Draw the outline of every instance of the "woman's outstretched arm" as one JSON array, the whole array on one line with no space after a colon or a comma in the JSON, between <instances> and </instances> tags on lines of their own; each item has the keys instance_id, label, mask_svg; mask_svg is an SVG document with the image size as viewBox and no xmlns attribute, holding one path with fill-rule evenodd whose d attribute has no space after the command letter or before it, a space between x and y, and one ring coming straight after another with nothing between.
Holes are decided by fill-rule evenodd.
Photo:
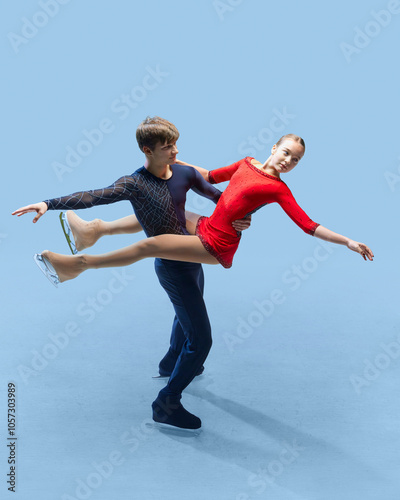
<instances>
[{"instance_id":1,"label":"woman's outstretched arm","mask_svg":"<svg viewBox=\"0 0 400 500\"><path fill-rule=\"evenodd\" d=\"M314 236L327 241L338 244L345 245L351 250L361 254L365 261L368 259L372 262L374 255L370 248L366 245L362 243L354 241L349 238L334 232L320 225L315 229Z\"/></svg>"},{"instance_id":2,"label":"woman's outstretched arm","mask_svg":"<svg viewBox=\"0 0 400 500\"><path fill-rule=\"evenodd\" d=\"M301 208L297 203L287 185L282 183L276 194L277 201L290 218L305 232L326 241L347 246L351 250L361 254L365 260L369 259L372 262L374 255L370 248L365 245L365 244L354 241L349 238L334 232L313 221L309 217Z\"/></svg>"}]
</instances>

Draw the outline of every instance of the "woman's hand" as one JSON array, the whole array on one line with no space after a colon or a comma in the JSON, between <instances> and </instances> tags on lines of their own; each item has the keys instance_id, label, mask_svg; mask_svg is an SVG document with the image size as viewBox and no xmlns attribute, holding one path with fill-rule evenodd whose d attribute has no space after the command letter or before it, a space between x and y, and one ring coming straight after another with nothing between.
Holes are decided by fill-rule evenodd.
<instances>
[{"instance_id":1,"label":"woman's hand","mask_svg":"<svg viewBox=\"0 0 400 500\"><path fill-rule=\"evenodd\" d=\"M36 212L38 214L33 218L33 223L36 223L42 215L44 215L48 209L48 205L44 202L40 202L38 203L33 204L23 207L22 207L12 213L12 215L17 215L18 217L25 214L32 212Z\"/></svg>"},{"instance_id":2,"label":"woman's hand","mask_svg":"<svg viewBox=\"0 0 400 500\"><path fill-rule=\"evenodd\" d=\"M351 250L361 254L365 261L368 258L371 262L373 259L374 255L370 248L364 244L362 243L357 242L353 240L349 240L347 243L347 247Z\"/></svg>"}]
</instances>

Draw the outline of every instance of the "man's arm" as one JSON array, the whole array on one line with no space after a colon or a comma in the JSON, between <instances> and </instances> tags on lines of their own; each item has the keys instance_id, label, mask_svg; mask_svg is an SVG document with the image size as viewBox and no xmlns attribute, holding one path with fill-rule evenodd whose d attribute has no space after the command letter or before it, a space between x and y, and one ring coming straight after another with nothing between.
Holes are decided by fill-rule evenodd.
<instances>
[{"instance_id":1,"label":"man's arm","mask_svg":"<svg viewBox=\"0 0 400 500\"><path fill-rule=\"evenodd\" d=\"M44 202L40 202L38 203L32 204L18 209L13 212L12 211L12 215L17 215L18 217L31 212L35 212L38 214L33 218L33 223L36 223L42 215L44 215L48 209L48 205Z\"/></svg>"},{"instance_id":2,"label":"man's arm","mask_svg":"<svg viewBox=\"0 0 400 500\"><path fill-rule=\"evenodd\" d=\"M99 205L114 203L118 201L129 199L132 194L133 179L129 176L123 176L116 181L111 185L105 188L93 190L77 192L69 195L47 200L20 208L11 214L19 216L36 211L37 214L33 220L34 224L48 210L74 210L88 208Z\"/></svg>"},{"instance_id":3,"label":"man's arm","mask_svg":"<svg viewBox=\"0 0 400 500\"><path fill-rule=\"evenodd\" d=\"M204 180L208 181L208 173L209 171L201 167L196 166L179 160L176 160L175 163L180 165L184 165L192 167L198 171L202 176Z\"/></svg>"},{"instance_id":4,"label":"man's arm","mask_svg":"<svg viewBox=\"0 0 400 500\"><path fill-rule=\"evenodd\" d=\"M193 182L191 189L198 194L211 200L216 204L221 196L221 191L217 189L203 178L199 171L195 169L190 171L194 174Z\"/></svg>"}]
</instances>

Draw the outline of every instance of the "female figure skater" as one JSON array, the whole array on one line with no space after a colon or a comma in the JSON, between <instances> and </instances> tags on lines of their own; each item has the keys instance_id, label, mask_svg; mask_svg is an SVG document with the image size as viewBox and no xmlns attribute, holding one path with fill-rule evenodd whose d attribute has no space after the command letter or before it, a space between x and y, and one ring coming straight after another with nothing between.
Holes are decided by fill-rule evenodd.
<instances>
[{"instance_id":1,"label":"female figure skater","mask_svg":"<svg viewBox=\"0 0 400 500\"><path fill-rule=\"evenodd\" d=\"M124 248L101 255L91 255L87 254L68 256L46 250L36 256L43 262L56 281L63 282L75 278L85 270L99 268L127 266L145 258L155 257L173 260L211 264L221 264L226 268L231 267L233 258L239 244L241 235L231 226L234 220L241 219L267 204L277 202L295 223L304 231L321 239L346 246L351 250L360 254L364 259L372 261L374 256L369 247L332 231L311 220L296 202L289 188L280 178L281 174L290 172L300 161L305 151L305 144L302 138L293 134L286 134L272 147L271 154L263 164L253 158L247 157L229 166L210 171L198 168L199 172L211 183L230 181L228 186L222 194L211 217L196 216L196 235L187 235L165 234L145 239ZM19 216L35 210L41 216L47 210L42 202L19 209L13 213Z\"/></svg>"}]
</instances>

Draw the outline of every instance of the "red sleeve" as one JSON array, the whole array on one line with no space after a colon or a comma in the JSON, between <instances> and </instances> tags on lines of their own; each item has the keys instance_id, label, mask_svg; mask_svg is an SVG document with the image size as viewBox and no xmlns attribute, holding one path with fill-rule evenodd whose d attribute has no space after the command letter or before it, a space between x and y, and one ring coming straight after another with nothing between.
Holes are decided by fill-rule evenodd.
<instances>
[{"instance_id":1,"label":"red sleeve","mask_svg":"<svg viewBox=\"0 0 400 500\"><path fill-rule=\"evenodd\" d=\"M231 165L213 170L208 172L208 181L212 184L224 182L230 180L232 176L236 171L240 165L243 160L239 160Z\"/></svg>"},{"instance_id":2,"label":"red sleeve","mask_svg":"<svg viewBox=\"0 0 400 500\"><path fill-rule=\"evenodd\" d=\"M310 219L309 217L302 209L297 203L290 190L286 184L282 183L282 188L278 190L277 197L277 201L285 212L302 230L308 234L313 235L315 231L319 224Z\"/></svg>"}]
</instances>

